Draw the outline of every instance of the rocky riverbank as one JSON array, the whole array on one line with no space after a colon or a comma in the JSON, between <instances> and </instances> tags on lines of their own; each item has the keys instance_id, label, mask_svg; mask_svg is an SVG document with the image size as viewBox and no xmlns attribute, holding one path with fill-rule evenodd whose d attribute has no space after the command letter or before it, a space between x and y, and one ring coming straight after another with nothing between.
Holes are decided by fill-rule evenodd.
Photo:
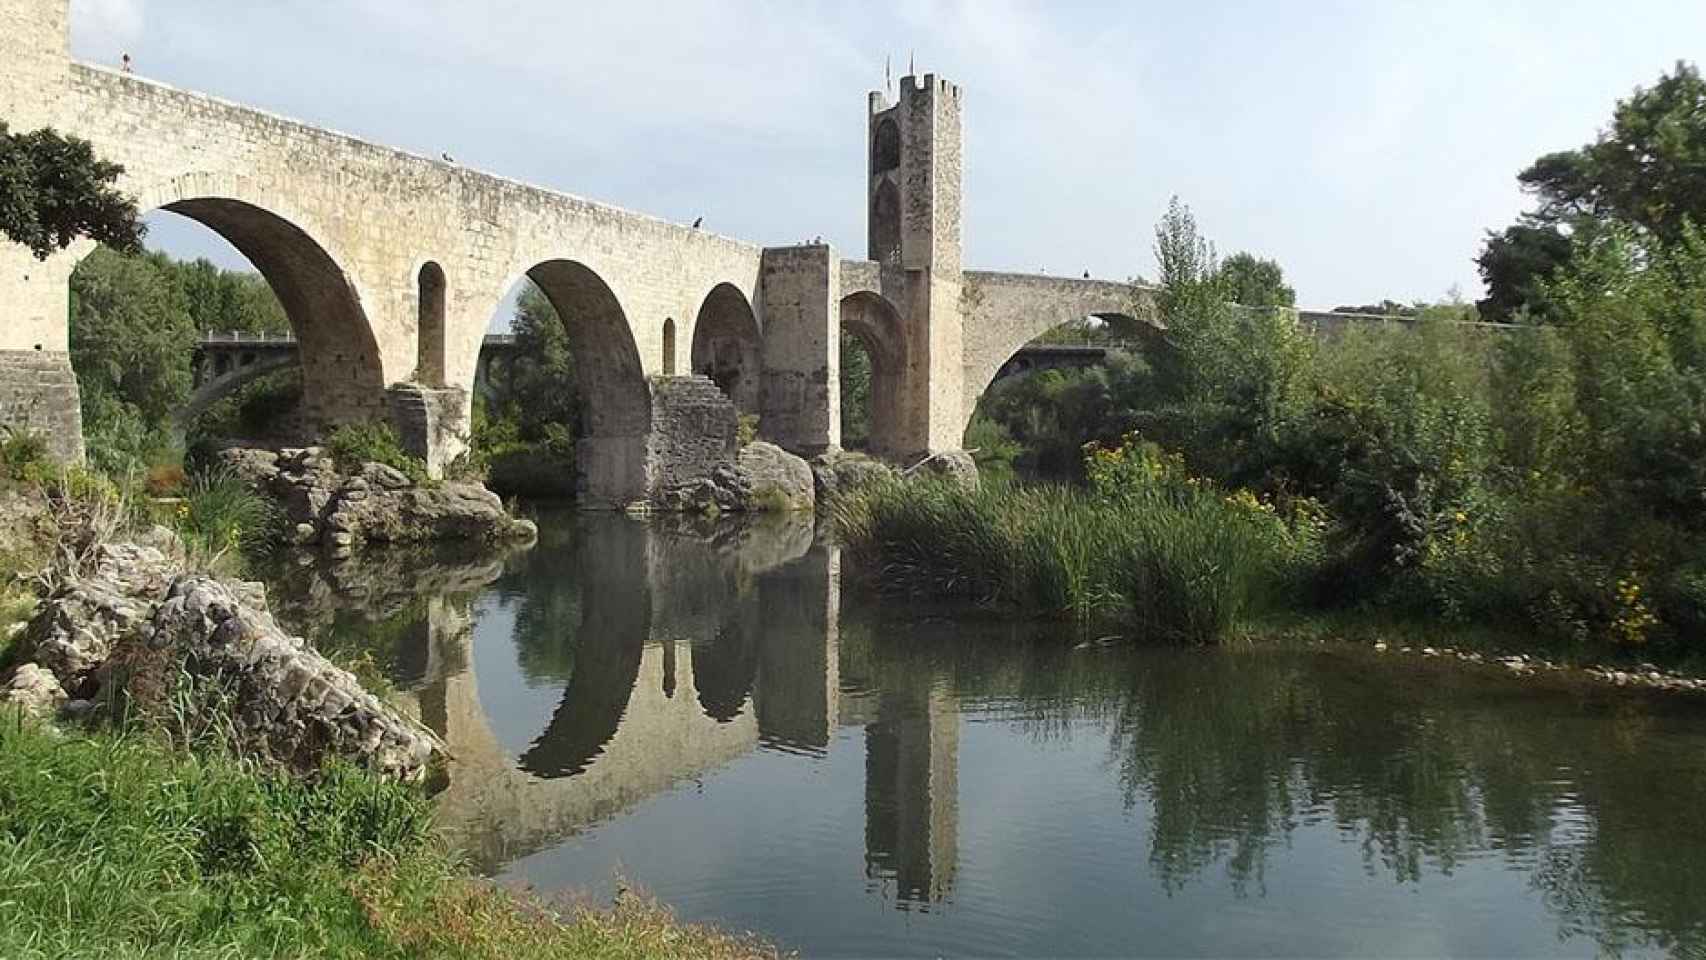
<instances>
[{"instance_id":1,"label":"rocky riverbank","mask_svg":"<svg viewBox=\"0 0 1706 960\"><path fill-rule=\"evenodd\" d=\"M280 504L285 516L287 541L296 546L317 545L333 551L347 550L366 542L405 543L452 539L490 542L528 540L538 533L531 521L509 515L498 496L479 484L460 482L417 482L394 467L372 461L353 471L341 470L331 455L321 447L271 449L232 447L218 452L219 462Z\"/></svg>"},{"instance_id":2,"label":"rocky riverbank","mask_svg":"<svg viewBox=\"0 0 1706 960\"><path fill-rule=\"evenodd\" d=\"M13 665L0 678L0 708L12 707L43 720L97 720L141 712L182 734L187 724L223 726L242 748L292 769L309 770L331 755L353 760L382 775L404 780L419 779L437 749L435 737L364 690L355 677L279 627L267 609L262 585L189 572L155 546L117 543L92 546L81 562L52 576L53 586L19 636L9 658Z\"/></svg>"}]
</instances>

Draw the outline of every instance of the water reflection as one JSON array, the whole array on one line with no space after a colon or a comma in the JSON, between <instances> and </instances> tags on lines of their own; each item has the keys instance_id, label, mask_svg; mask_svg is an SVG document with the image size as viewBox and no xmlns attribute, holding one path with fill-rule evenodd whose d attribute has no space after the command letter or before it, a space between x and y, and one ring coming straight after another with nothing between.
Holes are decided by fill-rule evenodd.
<instances>
[{"instance_id":1,"label":"water reflection","mask_svg":"<svg viewBox=\"0 0 1706 960\"><path fill-rule=\"evenodd\" d=\"M299 588L273 595L282 617L328 643L344 632L364 636L417 713L445 739L456 759L438 808L445 832L488 871L515 871L545 885L605 883L612 862L630 865L688 916L767 930L812 953L906 953L1168 953L1702 953L1706 946L1706 719L1692 704L1583 690L1542 690L1452 665L1398 663L1344 651L1083 648L994 621L894 620L842 597L840 555L804 526L648 525L620 517L547 518L535 549L505 558L290 573Z\"/></svg>"}]
</instances>

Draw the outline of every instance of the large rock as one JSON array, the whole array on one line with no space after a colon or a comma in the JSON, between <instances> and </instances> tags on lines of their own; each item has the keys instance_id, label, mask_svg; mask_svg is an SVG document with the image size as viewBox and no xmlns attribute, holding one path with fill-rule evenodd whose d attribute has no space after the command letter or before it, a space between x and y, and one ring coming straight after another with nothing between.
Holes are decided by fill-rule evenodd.
<instances>
[{"instance_id":1,"label":"large rock","mask_svg":"<svg viewBox=\"0 0 1706 960\"><path fill-rule=\"evenodd\" d=\"M736 472L746 493L748 510L811 511L815 504L814 482L811 468L804 460L768 442L759 441L746 445L739 453Z\"/></svg>"},{"instance_id":2,"label":"large rock","mask_svg":"<svg viewBox=\"0 0 1706 960\"><path fill-rule=\"evenodd\" d=\"M871 483L895 477L894 469L882 461L855 451L833 450L819 455L809 464L813 475L816 499L819 504L826 504L842 493L849 492Z\"/></svg>"},{"instance_id":3,"label":"large rock","mask_svg":"<svg viewBox=\"0 0 1706 960\"><path fill-rule=\"evenodd\" d=\"M39 720L52 719L68 700L67 694L52 672L34 663L25 663L12 671L10 675L0 682L0 723L10 722L14 712Z\"/></svg>"},{"instance_id":4,"label":"large rock","mask_svg":"<svg viewBox=\"0 0 1706 960\"><path fill-rule=\"evenodd\" d=\"M89 573L68 579L48 597L26 631L20 653L28 663L11 676L5 699L55 707L66 696L111 702L122 692L144 706L170 688L181 672L220 687L229 699L210 698L202 708L229 711L233 730L246 746L299 770L313 767L329 754L358 760L381 774L402 778L419 777L437 745L432 735L364 691L354 677L299 640L286 634L259 601L254 584L224 582L205 575L184 575L156 549L124 544L98 547ZM57 684L58 694L43 679L45 674Z\"/></svg>"},{"instance_id":5,"label":"large rock","mask_svg":"<svg viewBox=\"0 0 1706 960\"><path fill-rule=\"evenodd\" d=\"M945 477L968 489L975 489L979 482L979 472L974 459L970 454L963 451L955 450L941 452L930 456L913 468L908 472Z\"/></svg>"},{"instance_id":6,"label":"large rock","mask_svg":"<svg viewBox=\"0 0 1706 960\"><path fill-rule=\"evenodd\" d=\"M502 541L531 539L537 532L532 522L509 516L498 496L476 483L416 484L400 471L384 464L367 463L355 474L340 473L326 453L316 446L272 451L232 447L220 452L221 461L280 505L293 543L345 548L367 541L414 542L448 539Z\"/></svg>"},{"instance_id":7,"label":"large rock","mask_svg":"<svg viewBox=\"0 0 1706 960\"><path fill-rule=\"evenodd\" d=\"M174 571L164 554L156 548L131 544L97 546L89 576L70 579L39 610L24 632L19 655L49 670L66 690L77 693L85 688L93 672L107 661L124 639L146 634L154 606L167 590Z\"/></svg>"}]
</instances>

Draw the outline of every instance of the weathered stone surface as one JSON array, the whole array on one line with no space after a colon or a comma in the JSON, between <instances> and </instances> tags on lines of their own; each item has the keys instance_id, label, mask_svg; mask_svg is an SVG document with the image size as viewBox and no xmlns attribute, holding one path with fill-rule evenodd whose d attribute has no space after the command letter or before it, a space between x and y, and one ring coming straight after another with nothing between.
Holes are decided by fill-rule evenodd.
<instances>
[{"instance_id":1,"label":"weathered stone surface","mask_svg":"<svg viewBox=\"0 0 1706 960\"><path fill-rule=\"evenodd\" d=\"M11 429L36 433L46 442L50 454L66 462L81 462L84 455L80 414L79 389L67 353L62 350L43 350L40 345L19 345L23 349L9 349L10 344L0 343L0 431ZM0 328L12 322L8 313L0 312Z\"/></svg>"},{"instance_id":2,"label":"weathered stone surface","mask_svg":"<svg viewBox=\"0 0 1706 960\"><path fill-rule=\"evenodd\" d=\"M815 503L814 482L811 467L803 460L770 443L759 441L742 448L737 461L737 474L746 493L746 508L754 510L811 511Z\"/></svg>"},{"instance_id":3,"label":"weathered stone surface","mask_svg":"<svg viewBox=\"0 0 1706 960\"><path fill-rule=\"evenodd\" d=\"M411 542L442 539L521 540L531 539L537 532L531 521L510 517L497 496L476 483L413 484L400 470L378 463L366 463L358 474L341 474L320 447L288 448L276 452L235 447L220 451L221 461L258 489L276 499L284 511L293 544L322 544L330 548L348 548L364 542Z\"/></svg>"},{"instance_id":4,"label":"weathered stone surface","mask_svg":"<svg viewBox=\"0 0 1706 960\"><path fill-rule=\"evenodd\" d=\"M130 544L98 546L91 575L70 581L54 597L44 603L23 634L20 650L21 659L32 661L51 671L65 690L82 695L94 673L126 638L147 634L152 607L166 591L172 571L167 558L155 548Z\"/></svg>"},{"instance_id":5,"label":"weathered stone surface","mask_svg":"<svg viewBox=\"0 0 1706 960\"><path fill-rule=\"evenodd\" d=\"M816 456L810 463L814 482L816 501L819 505L827 504L840 494L854 490L869 483L896 476L894 469L881 461L858 452L837 450Z\"/></svg>"},{"instance_id":6,"label":"weathered stone surface","mask_svg":"<svg viewBox=\"0 0 1706 960\"><path fill-rule=\"evenodd\" d=\"M312 768L325 753L361 759L377 772L402 778L418 776L434 750L434 739L362 689L356 679L295 638L287 637L269 615L248 605L227 585L209 576L191 575L178 578L154 614L152 646L174 651L195 674L235 679L236 723L244 738L265 749L270 757L294 767Z\"/></svg>"},{"instance_id":7,"label":"weathered stone surface","mask_svg":"<svg viewBox=\"0 0 1706 960\"><path fill-rule=\"evenodd\" d=\"M404 778L418 777L435 748L434 738L362 689L354 677L278 627L262 603L260 584L224 582L202 574L183 575L175 563L153 548L121 544L99 547L90 573L67 581L47 599L28 629L22 653L28 662L11 675L0 700L28 705L31 710L57 709L74 692L80 702L99 702L118 687L139 696L132 685L174 677L178 670L223 684L232 698L234 729L248 746L292 767L310 768L327 754L357 759L382 774ZM135 668L151 662L153 673Z\"/></svg>"},{"instance_id":8,"label":"weathered stone surface","mask_svg":"<svg viewBox=\"0 0 1706 960\"><path fill-rule=\"evenodd\" d=\"M969 489L975 489L979 482L979 472L974 459L965 451L954 450L941 452L926 459L913 469L917 473L946 477Z\"/></svg>"},{"instance_id":9,"label":"weathered stone surface","mask_svg":"<svg viewBox=\"0 0 1706 960\"><path fill-rule=\"evenodd\" d=\"M51 672L33 663L25 663L14 670L0 684L0 722L6 722L15 710L26 716L44 720L53 718L68 699L62 686Z\"/></svg>"}]
</instances>

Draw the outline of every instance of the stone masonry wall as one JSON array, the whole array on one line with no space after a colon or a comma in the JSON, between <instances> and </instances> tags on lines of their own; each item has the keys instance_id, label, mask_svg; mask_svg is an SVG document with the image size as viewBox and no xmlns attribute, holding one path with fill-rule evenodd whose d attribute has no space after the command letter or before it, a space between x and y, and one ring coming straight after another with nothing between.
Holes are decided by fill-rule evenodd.
<instances>
[{"instance_id":1,"label":"stone masonry wall","mask_svg":"<svg viewBox=\"0 0 1706 960\"><path fill-rule=\"evenodd\" d=\"M737 437L738 414L733 404L710 379L702 376L656 378L653 382L653 423L648 454L652 498L663 501L668 493L714 475L721 469L732 473L738 448Z\"/></svg>"},{"instance_id":2,"label":"stone masonry wall","mask_svg":"<svg viewBox=\"0 0 1706 960\"><path fill-rule=\"evenodd\" d=\"M840 260L828 245L766 249L763 259L761 295L766 323L763 340L763 369L760 396L760 431L764 438L794 452L810 456L840 444L840 369L839 342Z\"/></svg>"},{"instance_id":3,"label":"stone masonry wall","mask_svg":"<svg viewBox=\"0 0 1706 960\"><path fill-rule=\"evenodd\" d=\"M33 351L0 351L0 431L21 430L37 433L47 440L51 454L66 462L82 462L84 455L80 415L79 392L68 354L61 352Z\"/></svg>"}]
</instances>

